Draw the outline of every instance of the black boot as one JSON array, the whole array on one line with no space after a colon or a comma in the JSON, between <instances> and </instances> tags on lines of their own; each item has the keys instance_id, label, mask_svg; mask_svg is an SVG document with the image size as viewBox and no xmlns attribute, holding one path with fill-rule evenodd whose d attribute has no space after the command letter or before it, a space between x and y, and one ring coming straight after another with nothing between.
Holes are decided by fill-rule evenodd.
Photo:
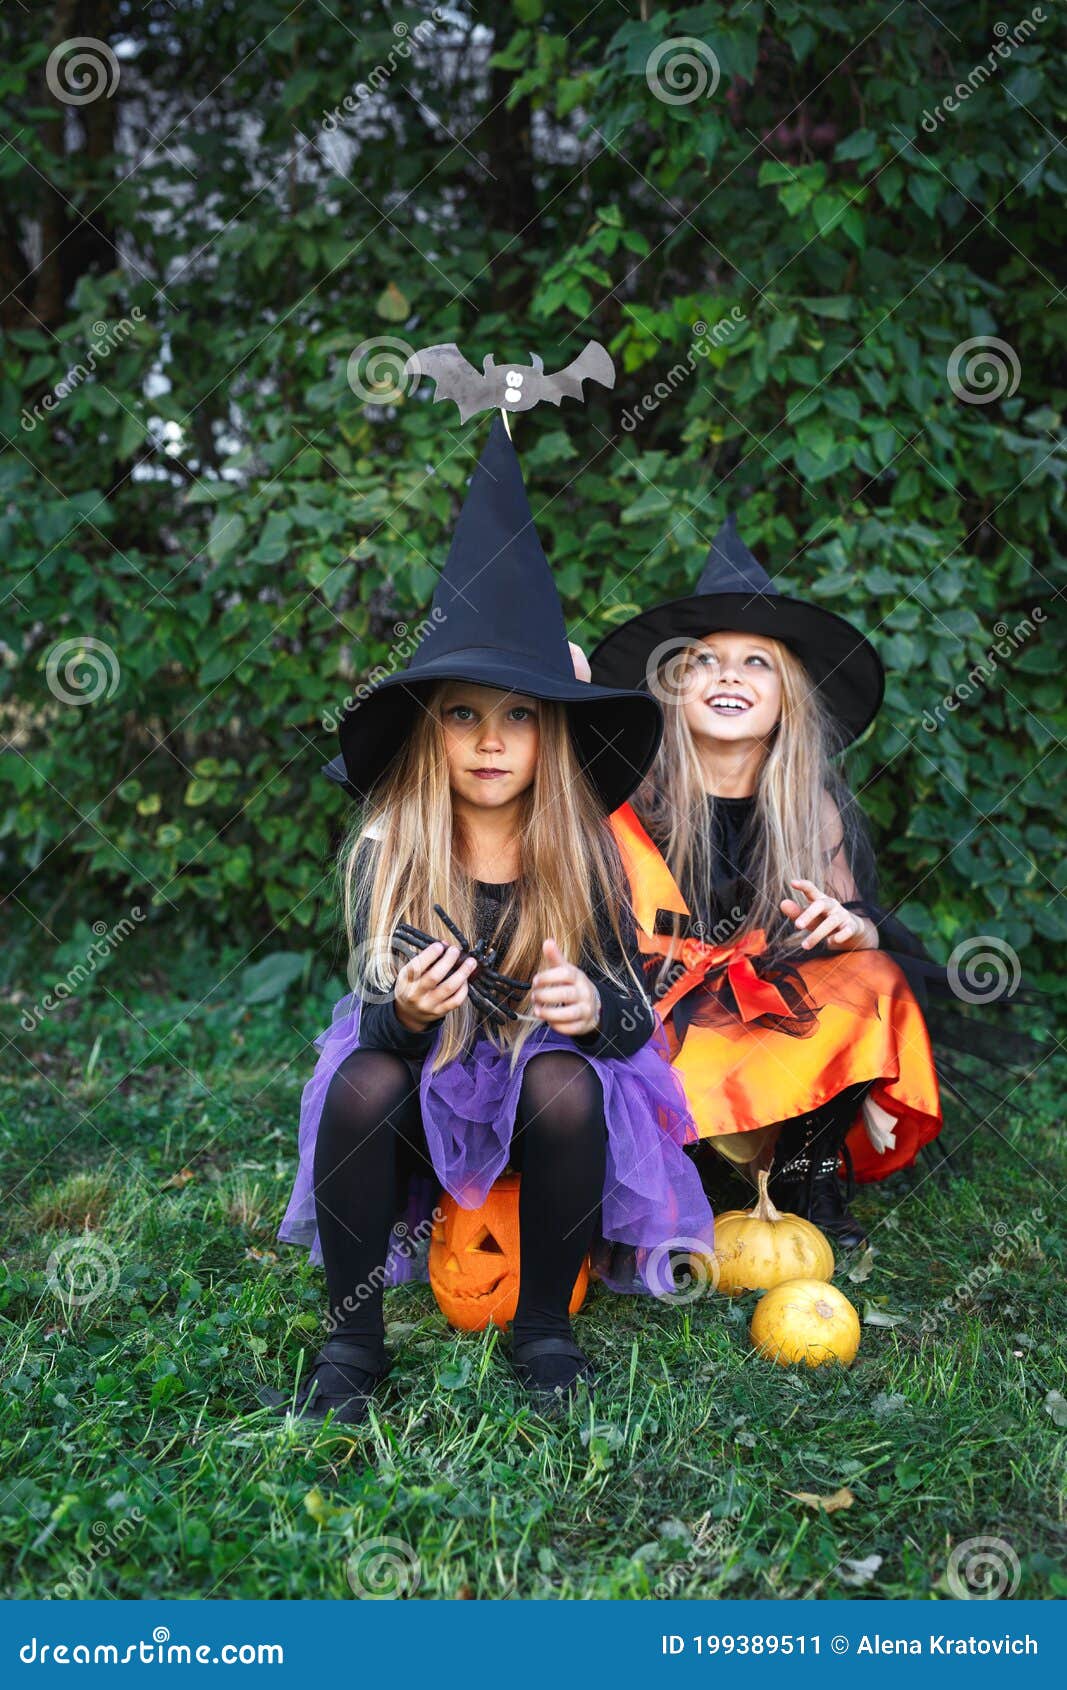
<instances>
[{"instance_id":1,"label":"black boot","mask_svg":"<svg viewBox=\"0 0 1067 1690\"><path fill-rule=\"evenodd\" d=\"M525 1386L531 1405L543 1412L560 1411L574 1398L582 1384L590 1386L596 1382L596 1370L572 1338L550 1337L513 1341L511 1352L512 1367L520 1381Z\"/></svg>"},{"instance_id":2,"label":"black boot","mask_svg":"<svg viewBox=\"0 0 1067 1690\"><path fill-rule=\"evenodd\" d=\"M852 1161L845 1141L867 1087L849 1089L820 1109L782 1124L769 1179L769 1195L781 1210L807 1218L837 1244L848 1249L865 1245L868 1237L847 1206L854 1194ZM838 1161L843 1155L848 1181L843 1195L837 1176Z\"/></svg>"},{"instance_id":3,"label":"black boot","mask_svg":"<svg viewBox=\"0 0 1067 1690\"><path fill-rule=\"evenodd\" d=\"M292 1394L265 1387L259 1391L259 1401L279 1415L289 1413L311 1420L322 1420L332 1411L335 1424L358 1425L366 1419L370 1396L389 1369L384 1349L363 1340L334 1336L327 1340L316 1356L294 1400Z\"/></svg>"}]
</instances>

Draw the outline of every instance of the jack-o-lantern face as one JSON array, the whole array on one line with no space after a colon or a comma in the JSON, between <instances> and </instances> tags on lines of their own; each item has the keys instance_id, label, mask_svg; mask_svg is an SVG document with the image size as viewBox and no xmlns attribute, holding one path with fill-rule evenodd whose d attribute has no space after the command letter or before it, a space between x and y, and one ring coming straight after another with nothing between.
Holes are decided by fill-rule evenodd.
<instances>
[{"instance_id":1,"label":"jack-o-lantern face","mask_svg":"<svg viewBox=\"0 0 1067 1690\"><path fill-rule=\"evenodd\" d=\"M463 1209L447 1194L441 1197L441 1214L434 1226L429 1253L429 1278L437 1303L452 1326L471 1331L482 1330L491 1322L503 1327L515 1317L519 1286L519 1174L504 1174L497 1180L480 1210ZM578 1312L588 1289L588 1264L583 1262L570 1304L570 1314Z\"/></svg>"}]
</instances>

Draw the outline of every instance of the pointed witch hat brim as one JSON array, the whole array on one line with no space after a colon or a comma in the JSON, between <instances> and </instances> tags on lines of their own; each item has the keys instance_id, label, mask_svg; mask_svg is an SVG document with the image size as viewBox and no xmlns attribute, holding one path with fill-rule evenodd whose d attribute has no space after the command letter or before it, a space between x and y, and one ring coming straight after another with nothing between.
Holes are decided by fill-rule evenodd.
<instances>
[{"instance_id":1,"label":"pointed witch hat brim","mask_svg":"<svg viewBox=\"0 0 1067 1690\"><path fill-rule=\"evenodd\" d=\"M655 699L627 687L584 683L575 676L558 592L534 526L518 458L501 418L497 416L473 476L434 595L428 630L407 668L369 687L359 701L347 708L339 726L341 753L323 771L356 799L365 799L404 744L434 682L468 682L565 705L577 759L607 813L617 808L637 789L655 758L662 734L663 715Z\"/></svg>"},{"instance_id":2,"label":"pointed witch hat brim","mask_svg":"<svg viewBox=\"0 0 1067 1690\"><path fill-rule=\"evenodd\" d=\"M659 661L677 650L680 641L700 639L715 632L751 633L781 642L799 658L838 727L843 746L857 739L876 717L884 697L885 673L880 657L868 639L844 617L803 600L781 593L741 539L731 514L714 539L695 594L659 605L623 623L602 640L589 659L592 675L597 684L647 690L653 685Z\"/></svg>"}]
</instances>

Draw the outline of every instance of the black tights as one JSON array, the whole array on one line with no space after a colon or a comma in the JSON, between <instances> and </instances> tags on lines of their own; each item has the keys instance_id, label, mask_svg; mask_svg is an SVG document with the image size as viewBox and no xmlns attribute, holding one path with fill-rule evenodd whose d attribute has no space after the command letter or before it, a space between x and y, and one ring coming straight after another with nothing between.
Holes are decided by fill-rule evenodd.
<instances>
[{"instance_id":1,"label":"black tights","mask_svg":"<svg viewBox=\"0 0 1067 1690\"><path fill-rule=\"evenodd\" d=\"M398 1171L430 1171L417 1084L405 1060L387 1052L359 1049L343 1060L328 1089L316 1144L314 1171L317 1220L329 1293L331 1330L379 1348L384 1340L381 1276L396 1208ZM527 1061L521 1086L511 1157L522 1169L520 1188L520 1291L513 1331L515 1340L570 1334L568 1303L583 1258L591 1245L602 1193L607 1152L602 1087L592 1067L577 1052L555 1051L535 1055Z\"/></svg>"}]
</instances>

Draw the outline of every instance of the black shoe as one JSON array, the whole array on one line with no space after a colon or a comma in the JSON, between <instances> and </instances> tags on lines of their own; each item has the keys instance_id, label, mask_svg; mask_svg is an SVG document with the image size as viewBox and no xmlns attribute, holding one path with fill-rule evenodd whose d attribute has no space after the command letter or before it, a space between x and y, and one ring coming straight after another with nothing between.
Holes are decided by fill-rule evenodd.
<instances>
[{"instance_id":1,"label":"black shoe","mask_svg":"<svg viewBox=\"0 0 1067 1690\"><path fill-rule=\"evenodd\" d=\"M835 1099L829 1106L784 1124L777 1146L768 1184L769 1195L778 1209L807 1218L843 1249L853 1249L867 1244L867 1235L847 1206L855 1191L852 1163L845 1139L854 1121L854 1109ZM838 1160L844 1156L848 1182L843 1195L837 1175Z\"/></svg>"},{"instance_id":2,"label":"black shoe","mask_svg":"<svg viewBox=\"0 0 1067 1690\"><path fill-rule=\"evenodd\" d=\"M371 1393L390 1370L383 1349L346 1337L334 1337L327 1340L317 1355L294 1400L291 1394L266 1387L258 1393L260 1401L280 1415L289 1413L310 1420L322 1420L332 1411L334 1422L347 1425L359 1425L366 1419Z\"/></svg>"},{"instance_id":3,"label":"black shoe","mask_svg":"<svg viewBox=\"0 0 1067 1690\"><path fill-rule=\"evenodd\" d=\"M533 1406L543 1411L561 1407L574 1397L583 1383L591 1385L596 1381L596 1373L592 1364L570 1337L541 1337L512 1343L511 1360L514 1372L524 1387Z\"/></svg>"}]
</instances>

